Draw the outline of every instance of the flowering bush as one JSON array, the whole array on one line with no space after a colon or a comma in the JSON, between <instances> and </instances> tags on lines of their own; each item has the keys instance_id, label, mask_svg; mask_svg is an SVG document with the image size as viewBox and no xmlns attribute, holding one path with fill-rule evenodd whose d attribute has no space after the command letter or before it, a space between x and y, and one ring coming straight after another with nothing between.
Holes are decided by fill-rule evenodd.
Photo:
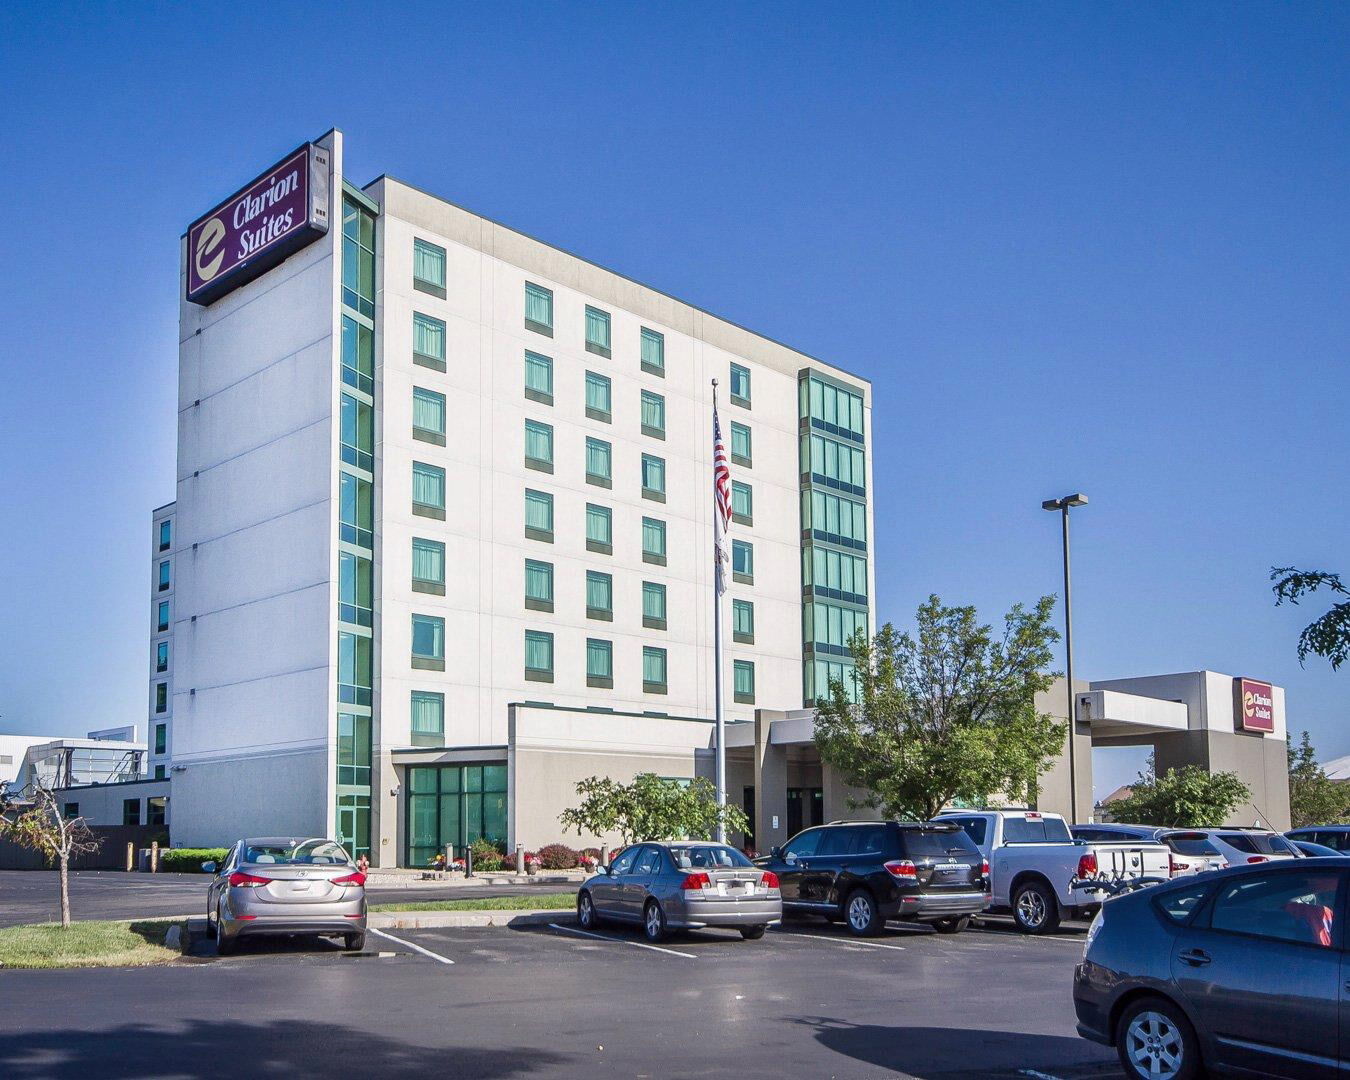
<instances>
[{"instance_id":1,"label":"flowering bush","mask_svg":"<svg viewBox=\"0 0 1350 1080\"><path fill-rule=\"evenodd\" d=\"M542 869L555 870L573 869L579 865L580 853L564 844L556 843L544 846L539 851L537 857Z\"/></svg>"},{"instance_id":2,"label":"flowering bush","mask_svg":"<svg viewBox=\"0 0 1350 1080\"><path fill-rule=\"evenodd\" d=\"M506 859L501 849L485 839L480 838L471 844L471 849L475 870L490 871L502 869Z\"/></svg>"}]
</instances>

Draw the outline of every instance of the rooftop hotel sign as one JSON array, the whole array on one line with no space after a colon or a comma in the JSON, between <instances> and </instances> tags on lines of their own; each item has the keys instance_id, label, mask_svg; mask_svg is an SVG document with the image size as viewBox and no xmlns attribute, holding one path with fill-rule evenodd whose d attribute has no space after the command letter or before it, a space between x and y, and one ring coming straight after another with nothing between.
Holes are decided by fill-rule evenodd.
<instances>
[{"instance_id":1,"label":"rooftop hotel sign","mask_svg":"<svg viewBox=\"0 0 1350 1080\"><path fill-rule=\"evenodd\" d=\"M187 301L206 306L275 266L290 255L329 232L330 153L328 149L307 143L207 214L195 221L187 230Z\"/></svg>"},{"instance_id":2,"label":"rooftop hotel sign","mask_svg":"<svg viewBox=\"0 0 1350 1080\"><path fill-rule=\"evenodd\" d=\"M1235 682L1235 714L1238 730L1260 733L1272 733L1275 729L1273 709L1273 690L1271 684L1245 678L1236 678Z\"/></svg>"}]
</instances>

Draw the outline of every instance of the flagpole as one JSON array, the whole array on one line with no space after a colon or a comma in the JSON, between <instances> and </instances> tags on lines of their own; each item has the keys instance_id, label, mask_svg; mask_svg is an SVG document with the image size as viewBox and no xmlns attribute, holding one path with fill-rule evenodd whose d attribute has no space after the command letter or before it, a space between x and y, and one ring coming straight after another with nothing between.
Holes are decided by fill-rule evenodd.
<instances>
[{"instance_id":1,"label":"flagpole","mask_svg":"<svg viewBox=\"0 0 1350 1080\"><path fill-rule=\"evenodd\" d=\"M713 578L714 604L714 628L715 760L715 777L716 799L719 809L725 808L727 799L726 782L725 737L723 707L722 616L722 594L721 579L724 569L722 565L724 537L721 533L720 518L715 504L714 511L714 562L715 572ZM719 815L716 831L716 841L726 843L726 832L723 817ZM718 379L712 381L713 393L714 419L716 425Z\"/></svg>"}]
</instances>

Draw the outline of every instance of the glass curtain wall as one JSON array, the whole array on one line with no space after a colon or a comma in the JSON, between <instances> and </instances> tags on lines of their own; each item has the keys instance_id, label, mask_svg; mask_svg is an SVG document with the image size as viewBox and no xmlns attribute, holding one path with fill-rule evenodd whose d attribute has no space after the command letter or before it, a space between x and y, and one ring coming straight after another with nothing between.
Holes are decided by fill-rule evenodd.
<instances>
[{"instance_id":1,"label":"glass curtain wall","mask_svg":"<svg viewBox=\"0 0 1350 1080\"><path fill-rule=\"evenodd\" d=\"M482 838L494 844L506 843L507 768L505 763L493 764L410 766L407 770L407 838L406 865L411 867L426 866L447 844L454 845L457 856L466 845Z\"/></svg>"}]
</instances>

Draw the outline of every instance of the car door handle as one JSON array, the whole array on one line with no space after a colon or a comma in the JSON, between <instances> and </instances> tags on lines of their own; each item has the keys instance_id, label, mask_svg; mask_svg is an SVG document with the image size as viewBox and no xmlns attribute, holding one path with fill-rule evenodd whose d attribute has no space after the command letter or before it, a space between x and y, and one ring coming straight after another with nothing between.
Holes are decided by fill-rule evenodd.
<instances>
[{"instance_id":1,"label":"car door handle","mask_svg":"<svg viewBox=\"0 0 1350 1080\"><path fill-rule=\"evenodd\" d=\"M1191 966L1199 967L1211 963L1211 958L1207 953L1200 949L1192 949L1179 954L1179 958Z\"/></svg>"}]
</instances>

